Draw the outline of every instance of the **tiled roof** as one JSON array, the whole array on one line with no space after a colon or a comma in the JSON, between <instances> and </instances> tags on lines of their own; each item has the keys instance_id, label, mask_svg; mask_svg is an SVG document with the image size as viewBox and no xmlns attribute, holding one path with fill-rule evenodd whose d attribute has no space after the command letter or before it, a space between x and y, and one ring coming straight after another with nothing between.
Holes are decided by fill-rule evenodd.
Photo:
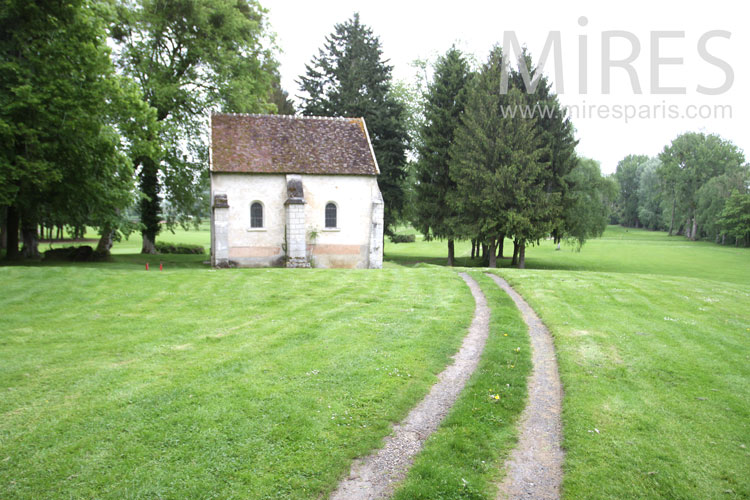
<instances>
[{"instance_id":1,"label":"tiled roof","mask_svg":"<svg viewBox=\"0 0 750 500\"><path fill-rule=\"evenodd\" d=\"M340 174L373 175L379 174L378 166L371 147L364 120L360 118L332 118L273 115L226 114L213 114L211 118L212 126L212 164L210 169L214 172L316 174Z\"/></svg>"}]
</instances>

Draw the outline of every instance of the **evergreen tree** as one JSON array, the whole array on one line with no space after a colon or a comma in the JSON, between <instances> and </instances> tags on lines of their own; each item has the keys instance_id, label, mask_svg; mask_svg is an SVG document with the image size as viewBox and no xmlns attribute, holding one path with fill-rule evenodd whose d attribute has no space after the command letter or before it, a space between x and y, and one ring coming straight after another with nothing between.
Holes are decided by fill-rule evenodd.
<instances>
[{"instance_id":1,"label":"evergreen tree","mask_svg":"<svg viewBox=\"0 0 750 500\"><path fill-rule=\"evenodd\" d=\"M525 245L536 241L549 231L551 207L558 198L547 194L545 187L549 173L542 158L547 152L542 144L536 119L507 111L526 105L526 99L518 88L511 88L507 94L501 94L500 86L503 70L502 54L500 48L495 48L469 87L462 123L456 132L454 145L451 151L450 174L457 186L450 201L456 211L464 238L478 236L488 245L489 267L496 267L496 248L503 234L517 239L520 251L519 267L525 267Z\"/></svg>"},{"instance_id":2,"label":"evergreen tree","mask_svg":"<svg viewBox=\"0 0 750 500\"><path fill-rule=\"evenodd\" d=\"M297 112L293 102L289 97L288 92L281 87L280 76L281 75L275 74L269 99L269 102L273 103L276 107L276 113L282 115L293 115Z\"/></svg>"},{"instance_id":3,"label":"evergreen tree","mask_svg":"<svg viewBox=\"0 0 750 500\"><path fill-rule=\"evenodd\" d=\"M571 228L576 227L577 239L581 236L579 221L566 218L578 212L574 207L580 200L580 193L588 186L575 186L570 184L576 180L585 180L587 176L569 174L579 165L575 150L578 142L575 138L575 129L560 104L557 95L552 92L551 83L534 64L531 56L525 48L509 75L509 84L523 93L526 103L526 109L536 116L536 125L544 152L541 160L547 164L548 172L545 189L550 195L556 194L559 201L551 207L550 216L551 234L558 247L561 240L571 236ZM532 81L538 80L533 92L527 91L523 76L521 65L524 65Z\"/></svg>"},{"instance_id":4,"label":"evergreen tree","mask_svg":"<svg viewBox=\"0 0 750 500\"><path fill-rule=\"evenodd\" d=\"M206 112L216 108L229 112L271 112L275 107L269 100L277 64L271 47L264 46L269 35L265 21L265 10L254 0L117 0L117 16L109 31L117 44L117 62L122 70L138 83L149 105L155 109L159 127L152 139L163 146L159 151L133 158L138 171L142 199L140 207L144 253L155 253L154 241L160 229L161 210L160 199L165 197L175 210L172 214L183 215L200 202L199 198L205 191L199 180L205 173L208 164ZM167 219L170 224L178 221Z\"/></svg>"},{"instance_id":5,"label":"evergreen tree","mask_svg":"<svg viewBox=\"0 0 750 500\"><path fill-rule=\"evenodd\" d=\"M378 181L385 203L385 229L387 234L391 234L394 223L403 210L405 198L403 184L406 174L406 153L408 138L405 126L404 107L390 91L392 67L383 59L379 38L375 36L370 28L360 22L359 16L356 12L352 18L341 24L336 24L333 32L326 39L325 45L306 67L306 73L299 79L303 114L309 116L337 116L364 117L380 171Z\"/></svg>"},{"instance_id":6,"label":"evergreen tree","mask_svg":"<svg viewBox=\"0 0 750 500\"><path fill-rule=\"evenodd\" d=\"M465 89L470 77L470 69L467 61L460 51L453 47L436 61L433 82L429 85L424 106L424 122L421 128L418 152L419 158L416 164L416 178L414 208L415 225L427 239L434 237L448 240L448 265L452 266L454 262L454 239L461 235L456 226L458 222L455 211L448 201L451 192L455 190L456 184L449 174L450 150L453 144L455 131L460 123L465 103Z\"/></svg>"}]
</instances>

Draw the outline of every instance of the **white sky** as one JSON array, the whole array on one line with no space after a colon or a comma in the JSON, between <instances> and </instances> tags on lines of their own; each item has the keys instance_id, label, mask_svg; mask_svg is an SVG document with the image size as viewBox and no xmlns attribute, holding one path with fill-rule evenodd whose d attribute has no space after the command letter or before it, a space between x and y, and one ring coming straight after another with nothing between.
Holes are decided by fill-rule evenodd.
<instances>
[{"instance_id":1,"label":"white sky","mask_svg":"<svg viewBox=\"0 0 750 500\"><path fill-rule=\"evenodd\" d=\"M483 63L493 44L502 44L504 32L514 31L521 44L526 44L537 63L550 31L560 31L564 91L559 100L568 106L595 105L595 114L604 112L603 106L610 106L609 113L614 113L613 106L633 106L631 110L641 112L644 106L662 106L650 109L648 118L620 119L595 116L572 118L579 140L578 153L601 161L603 172L613 172L618 161L628 154L656 155L681 132L692 131L716 132L750 153L750 110L748 56L750 37L745 29L750 8L746 0L701 2L683 1L574 2L546 1L529 2L471 1L458 2L393 0L333 1L260 0L269 11L270 22L282 52L280 56L282 85L292 96L300 92L296 80L332 31L335 23L344 22L356 11L380 39L385 57L394 67L393 78L411 82L415 71L410 64L416 57L433 59L454 44ZM611 69L611 93L602 94L602 31L619 30L632 33L640 44L640 54L633 63L643 94L634 94L626 71L620 67ZM685 95L656 95L651 90L651 72L652 35L653 31L684 31L684 37L662 39L658 47L660 58L683 58L682 64L661 65L659 79L660 87L686 87ZM697 93L696 86L719 87L726 79L725 71L698 55L698 40L705 32L722 29L731 33L730 39L716 37L707 43L707 52L728 64L734 72L734 83L726 93L713 96ZM582 34L587 36L588 94L579 92L579 38ZM731 116L689 119L683 116L686 112L712 112L716 105L731 105ZM611 60L622 59L630 53L630 44L624 39L618 38L612 41ZM544 70L555 84L554 60L551 54ZM678 118L663 117L663 106L677 106ZM589 21L584 28L578 24L582 15Z\"/></svg>"}]
</instances>

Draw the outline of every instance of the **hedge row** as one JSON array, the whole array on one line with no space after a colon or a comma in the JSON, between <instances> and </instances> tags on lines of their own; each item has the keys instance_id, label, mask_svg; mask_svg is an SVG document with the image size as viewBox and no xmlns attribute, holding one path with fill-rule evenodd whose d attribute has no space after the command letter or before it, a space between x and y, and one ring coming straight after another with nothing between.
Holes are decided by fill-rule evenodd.
<instances>
[{"instance_id":1,"label":"hedge row","mask_svg":"<svg viewBox=\"0 0 750 500\"><path fill-rule=\"evenodd\" d=\"M157 242L155 245L157 252L163 254L206 254L205 250L203 246L191 244L173 243L161 243Z\"/></svg>"}]
</instances>

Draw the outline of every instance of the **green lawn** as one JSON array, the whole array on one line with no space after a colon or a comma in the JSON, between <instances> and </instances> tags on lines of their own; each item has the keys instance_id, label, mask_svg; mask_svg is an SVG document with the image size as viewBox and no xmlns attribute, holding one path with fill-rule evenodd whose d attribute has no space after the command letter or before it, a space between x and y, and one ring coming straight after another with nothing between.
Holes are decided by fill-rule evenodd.
<instances>
[{"instance_id":1,"label":"green lawn","mask_svg":"<svg viewBox=\"0 0 750 500\"><path fill-rule=\"evenodd\" d=\"M447 269L384 270L380 272L321 270L312 271L175 269L149 272L122 263L75 266L0 267L0 332L0 451L0 498L106 497L111 498L318 498L332 489L349 467L351 459L370 450L427 391L460 343L475 307L470 292L458 275Z\"/></svg>"},{"instance_id":2,"label":"green lawn","mask_svg":"<svg viewBox=\"0 0 750 500\"><path fill-rule=\"evenodd\" d=\"M206 265L207 255L139 256L139 236L116 244L110 263L64 263L0 266L0 498L205 498L323 498L348 471L352 458L369 452L425 393L458 347L475 307L469 290L453 270L432 265L445 263L445 242L386 243L386 269L381 271L272 269L213 271ZM527 251L527 270L508 269L509 258L498 272L511 282L537 311L554 334L564 386L565 498L750 498L750 443L750 249L728 248L653 232L610 227L604 237L587 243L579 253L565 246L558 252L549 240ZM499 467L516 438L514 424L524 403L529 341L511 301L478 270L473 270L492 307L491 333L482 363L441 428L430 439L396 498L493 498L493 484L503 474ZM160 241L208 245L208 230L161 234ZM458 263L471 265L468 242L457 242Z\"/></svg>"},{"instance_id":3,"label":"green lawn","mask_svg":"<svg viewBox=\"0 0 750 500\"><path fill-rule=\"evenodd\" d=\"M584 245L580 252L563 243L559 252L550 240L542 241L540 245L527 248L526 263L528 269L571 270L686 276L732 282L742 284L750 284L750 248L738 248L722 246L709 242L691 242L680 236L669 237L663 232L630 229L617 226L609 226L602 238L591 240ZM420 262L444 265L447 257L447 244L443 241L424 242L421 238L414 244L393 244L387 241L385 247L385 256L388 266L412 266ZM479 264L478 260L470 260L471 246L469 242L456 242L457 265L470 265ZM506 238L504 252L506 258L498 261L500 267L510 267L513 244Z\"/></svg>"},{"instance_id":4,"label":"green lawn","mask_svg":"<svg viewBox=\"0 0 750 500\"><path fill-rule=\"evenodd\" d=\"M563 404L564 446L566 453L563 488L565 499L669 498L692 499L750 498L750 285L682 277L618 273L507 270L499 272L525 297L554 334L565 394Z\"/></svg>"},{"instance_id":5,"label":"green lawn","mask_svg":"<svg viewBox=\"0 0 750 500\"><path fill-rule=\"evenodd\" d=\"M535 308L554 335L565 393L563 418L566 455L563 495L566 499L677 498L750 498L750 255L750 249L725 247L706 242L691 242L661 233L610 226L603 238L588 242L579 253L564 245L559 252L549 240L527 250L527 270L509 269L509 258L502 261L503 270L495 271L510 281ZM422 242L385 246L391 266L412 266L420 262L444 264L446 251L444 242ZM461 241L455 250L460 263L469 263L470 244ZM506 240L506 255L512 251L512 243Z\"/></svg>"}]
</instances>

